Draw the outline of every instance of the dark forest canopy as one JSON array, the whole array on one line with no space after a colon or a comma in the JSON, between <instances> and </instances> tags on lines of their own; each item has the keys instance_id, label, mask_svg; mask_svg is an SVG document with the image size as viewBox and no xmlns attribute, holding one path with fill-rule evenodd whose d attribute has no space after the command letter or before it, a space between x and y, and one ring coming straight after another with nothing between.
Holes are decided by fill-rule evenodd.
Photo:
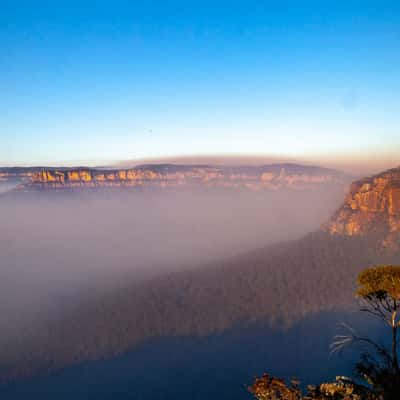
<instances>
[{"instance_id":1,"label":"dark forest canopy","mask_svg":"<svg viewBox=\"0 0 400 400\"><path fill-rule=\"evenodd\" d=\"M205 335L226 330L238 322L245 323L261 321L288 326L304 317L321 311L348 309L355 306L354 292L356 275L366 266L400 261L399 253L384 253L370 244L367 240L358 238L334 237L319 231L300 240L274 245L200 269L168 274L141 284L129 284L84 303L55 319L47 322L45 327L25 331L11 344L2 350L1 374L3 378L14 376L28 375L55 369L84 360L101 358L119 354L150 338L160 336ZM15 343L19 343L17 352Z\"/></svg>"}]
</instances>

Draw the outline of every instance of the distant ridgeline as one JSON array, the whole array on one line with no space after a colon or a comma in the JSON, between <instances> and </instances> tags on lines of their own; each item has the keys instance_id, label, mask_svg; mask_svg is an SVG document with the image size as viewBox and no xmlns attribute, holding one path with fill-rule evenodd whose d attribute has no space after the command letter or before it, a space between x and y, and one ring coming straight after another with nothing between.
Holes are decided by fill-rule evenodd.
<instances>
[{"instance_id":1,"label":"distant ridgeline","mask_svg":"<svg viewBox=\"0 0 400 400\"><path fill-rule=\"evenodd\" d=\"M377 238L385 247L400 248L400 167L386 171L375 176L365 178L355 182L351 186L350 191L343 204L330 220L323 228L325 230L332 234L351 236L372 236Z\"/></svg>"},{"instance_id":2,"label":"distant ridgeline","mask_svg":"<svg viewBox=\"0 0 400 400\"><path fill-rule=\"evenodd\" d=\"M165 187L198 186L216 187L260 189L276 189L284 187L303 188L309 188L324 184L344 184L349 182L349 177L345 174L331 169L293 164L276 164L260 166L243 166L231 167L225 166L191 165L156 164L152 165L143 165L128 169L110 169L79 167L75 168L0 168L0 181L20 180L19 190L67 189L72 188L125 187Z\"/></svg>"}]
</instances>

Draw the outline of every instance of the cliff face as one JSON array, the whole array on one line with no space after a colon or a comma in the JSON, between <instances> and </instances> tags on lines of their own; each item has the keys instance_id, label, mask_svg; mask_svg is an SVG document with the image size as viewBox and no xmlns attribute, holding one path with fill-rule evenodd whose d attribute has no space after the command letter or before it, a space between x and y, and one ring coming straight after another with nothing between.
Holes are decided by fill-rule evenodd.
<instances>
[{"instance_id":1,"label":"cliff face","mask_svg":"<svg viewBox=\"0 0 400 400\"><path fill-rule=\"evenodd\" d=\"M36 168L0 168L0 183L4 182L17 181L21 182L30 180L34 173L40 171L40 169Z\"/></svg>"},{"instance_id":2,"label":"cliff face","mask_svg":"<svg viewBox=\"0 0 400 400\"><path fill-rule=\"evenodd\" d=\"M385 172L375 176L363 179L352 184L349 193L342 206L324 228L332 234L338 234L350 236L358 235L363 236L370 235L375 236L381 240L385 246L400 248L400 167Z\"/></svg>"},{"instance_id":3,"label":"cliff face","mask_svg":"<svg viewBox=\"0 0 400 400\"><path fill-rule=\"evenodd\" d=\"M164 164L162 165L145 165L130 169L112 170L89 168L56 169L44 168L30 172L27 178L19 188L23 190L111 187L176 187L200 185L209 187L244 188L257 190L262 189L277 189L285 187L289 187L301 189L313 187L323 184L344 184L347 180L347 176L336 171L317 167L303 166L291 164L277 164L258 167L227 167L171 165Z\"/></svg>"}]
</instances>

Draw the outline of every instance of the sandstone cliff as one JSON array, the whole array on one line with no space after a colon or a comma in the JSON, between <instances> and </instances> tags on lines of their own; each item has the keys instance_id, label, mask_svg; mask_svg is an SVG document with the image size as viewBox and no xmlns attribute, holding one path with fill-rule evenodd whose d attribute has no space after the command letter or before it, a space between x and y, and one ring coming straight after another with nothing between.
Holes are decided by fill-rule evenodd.
<instances>
[{"instance_id":1,"label":"sandstone cliff","mask_svg":"<svg viewBox=\"0 0 400 400\"><path fill-rule=\"evenodd\" d=\"M299 189L311 188L323 184L344 184L349 180L346 175L336 171L323 168L290 164L276 164L257 167L248 166L230 167L199 165L181 165L164 164L160 165L144 165L129 169L105 169L81 167L77 168L62 168L58 169L48 168L37 169L33 171L24 171L24 177L23 182L19 189L28 190L110 187L172 187L199 186L227 188L245 188L254 190L267 189L278 189L287 187Z\"/></svg>"},{"instance_id":2,"label":"sandstone cliff","mask_svg":"<svg viewBox=\"0 0 400 400\"><path fill-rule=\"evenodd\" d=\"M39 172L42 168L34 167L0 167L0 183L4 182L17 181L28 181L32 177L35 172Z\"/></svg>"},{"instance_id":3,"label":"sandstone cliff","mask_svg":"<svg viewBox=\"0 0 400 400\"><path fill-rule=\"evenodd\" d=\"M385 246L389 247L400 248L400 167L382 173L378 175L366 178L353 183L343 205L323 228L332 234L338 234L350 236L365 236L369 235L378 238Z\"/></svg>"}]
</instances>

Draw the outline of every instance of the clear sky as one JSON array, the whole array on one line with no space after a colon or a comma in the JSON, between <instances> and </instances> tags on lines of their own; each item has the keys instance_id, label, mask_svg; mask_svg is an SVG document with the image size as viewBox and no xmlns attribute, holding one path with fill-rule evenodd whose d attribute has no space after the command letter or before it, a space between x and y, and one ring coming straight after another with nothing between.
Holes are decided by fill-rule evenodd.
<instances>
[{"instance_id":1,"label":"clear sky","mask_svg":"<svg viewBox=\"0 0 400 400\"><path fill-rule=\"evenodd\" d=\"M400 153L400 1L369 0L223 1L148 1L3 0L0 5L0 160L0 164L103 163L125 160L193 155L233 154L328 158Z\"/></svg>"}]
</instances>

